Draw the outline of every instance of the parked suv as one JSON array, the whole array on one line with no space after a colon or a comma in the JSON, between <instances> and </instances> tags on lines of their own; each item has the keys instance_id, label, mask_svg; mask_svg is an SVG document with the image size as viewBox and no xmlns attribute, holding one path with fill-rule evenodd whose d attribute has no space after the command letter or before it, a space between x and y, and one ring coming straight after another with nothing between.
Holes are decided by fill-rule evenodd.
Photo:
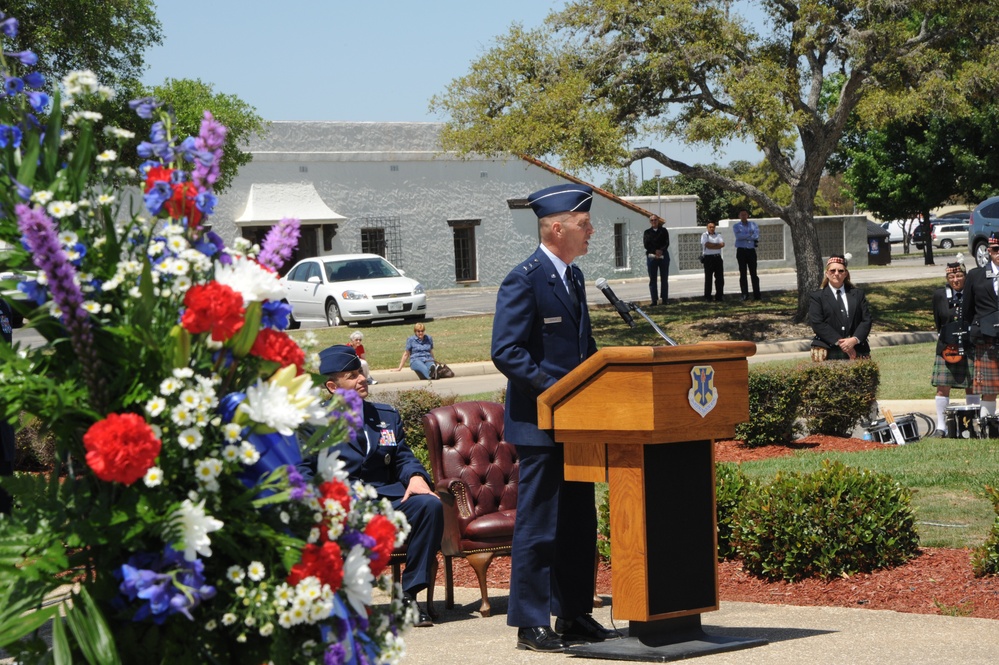
<instances>
[{"instance_id":1,"label":"parked suv","mask_svg":"<svg viewBox=\"0 0 999 665\"><path fill-rule=\"evenodd\" d=\"M948 249L957 245L966 245L968 242L968 231L971 225L963 223L957 224L947 224L934 226L931 235L934 246L944 249Z\"/></svg>"},{"instance_id":2,"label":"parked suv","mask_svg":"<svg viewBox=\"0 0 999 665\"><path fill-rule=\"evenodd\" d=\"M988 199L979 204L972 212L968 233L969 245L974 255L976 263L979 267L985 266L990 261L987 249L987 242L992 233L999 232L999 195Z\"/></svg>"}]
</instances>

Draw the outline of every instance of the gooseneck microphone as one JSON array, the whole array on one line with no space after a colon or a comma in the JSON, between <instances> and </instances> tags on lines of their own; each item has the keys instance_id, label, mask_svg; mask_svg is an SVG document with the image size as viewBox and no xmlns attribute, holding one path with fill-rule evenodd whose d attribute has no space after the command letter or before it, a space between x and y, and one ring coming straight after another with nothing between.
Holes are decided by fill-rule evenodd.
<instances>
[{"instance_id":1,"label":"gooseneck microphone","mask_svg":"<svg viewBox=\"0 0 999 665\"><path fill-rule=\"evenodd\" d=\"M630 313L630 309L629 305L620 300L612 290L605 278L600 278L596 280L595 285L599 290L601 290L610 303L614 306L624 321L633 329L636 325Z\"/></svg>"}]
</instances>

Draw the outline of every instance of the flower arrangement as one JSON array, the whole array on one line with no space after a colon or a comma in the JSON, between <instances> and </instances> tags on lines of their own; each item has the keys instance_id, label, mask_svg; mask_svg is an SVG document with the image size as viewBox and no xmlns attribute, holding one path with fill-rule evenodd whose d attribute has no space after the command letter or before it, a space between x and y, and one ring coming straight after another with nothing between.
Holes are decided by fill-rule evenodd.
<instances>
[{"instance_id":1,"label":"flower arrangement","mask_svg":"<svg viewBox=\"0 0 999 665\"><path fill-rule=\"evenodd\" d=\"M46 651L95 663L394 663L404 654L400 633L411 620L399 601L373 605L374 588L388 589L387 559L408 533L405 518L363 484L350 485L333 453L315 478L302 477L301 455L355 435L361 403L354 393L337 394L326 404L305 368L305 353L285 331L291 308L284 303L276 273L298 242L298 221L283 219L258 248L244 242L228 248L206 225L216 201L213 191L226 130L206 111L199 135L177 141L170 112L151 98L129 103L140 117L153 121L149 137L137 150L145 162L136 170L120 164L117 156L132 133L107 125L93 108L113 95L88 72L70 73L50 100L42 76L29 71L38 58L24 50L0 55L0 238L10 245L3 257L7 268L25 273L15 284L23 299L15 302L46 342L37 348L0 348L0 401L9 419L24 411L37 417L58 441L55 468L48 474L1 479L17 504L11 517L0 519L0 646L23 662L39 662ZM43 599L65 584L73 584L71 602L51 607ZM15 37L18 21L0 13L0 35ZM295 435L305 424L319 429L307 442ZM38 627L52 620L51 644L39 637ZM133 182L133 194L115 183Z\"/></svg>"}]
</instances>

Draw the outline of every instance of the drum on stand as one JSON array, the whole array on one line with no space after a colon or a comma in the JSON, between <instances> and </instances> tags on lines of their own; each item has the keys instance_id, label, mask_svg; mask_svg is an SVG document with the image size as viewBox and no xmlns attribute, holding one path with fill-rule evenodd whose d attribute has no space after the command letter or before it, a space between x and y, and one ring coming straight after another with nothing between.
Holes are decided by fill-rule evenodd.
<instances>
[{"instance_id":1,"label":"drum on stand","mask_svg":"<svg viewBox=\"0 0 999 665\"><path fill-rule=\"evenodd\" d=\"M980 424L980 405L954 405L946 407L945 416L947 438L979 438L981 433Z\"/></svg>"},{"instance_id":2,"label":"drum on stand","mask_svg":"<svg viewBox=\"0 0 999 665\"><path fill-rule=\"evenodd\" d=\"M999 416L985 416L980 419L979 428L979 434L981 438L999 438Z\"/></svg>"}]
</instances>

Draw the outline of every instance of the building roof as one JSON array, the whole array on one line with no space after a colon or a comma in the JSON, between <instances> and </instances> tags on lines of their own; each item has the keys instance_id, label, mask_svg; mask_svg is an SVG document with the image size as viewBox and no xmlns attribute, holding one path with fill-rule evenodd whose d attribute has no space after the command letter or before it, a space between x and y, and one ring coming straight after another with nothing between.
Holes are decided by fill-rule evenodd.
<instances>
[{"instance_id":1,"label":"building roof","mask_svg":"<svg viewBox=\"0 0 999 665\"><path fill-rule=\"evenodd\" d=\"M294 217L305 223L325 223L342 221L346 219L328 207L321 198L312 183L255 183L251 185L243 213L235 221L239 226L271 224L275 223L286 217Z\"/></svg>"}]
</instances>

